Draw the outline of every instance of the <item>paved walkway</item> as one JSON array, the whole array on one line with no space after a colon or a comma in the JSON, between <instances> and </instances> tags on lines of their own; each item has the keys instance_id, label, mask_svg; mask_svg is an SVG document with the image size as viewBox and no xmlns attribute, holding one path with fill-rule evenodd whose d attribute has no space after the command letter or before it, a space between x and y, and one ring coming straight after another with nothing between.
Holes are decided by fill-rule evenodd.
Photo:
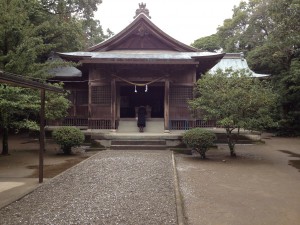
<instances>
[{"instance_id":1,"label":"paved walkway","mask_svg":"<svg viewBox=\"0 0 300 225\"><path fill-rule=\"evenodd\" d=\"M0 210L0 224L10 225L11 224L80 224L153 224L177 224L175 192L174 191L174 178L171 152L167 151L104 151L86 160L51 180L35 190L30 194L18 201L5 207Z\"/></svg>"},{"instance_id":2,"label":"paved walkway","mask_svg":"<svg viewBox=\"0 0 300 225\"><path fill-rule=\"evenodd\" d=\"M6 178L8 177L1 178L0 176L0 209L13 202L23 197L27 194L31 192L35 189L40 185L37 178L18 178L12 177L14 178ZM46 180L45 178L44 181Z\"/></svg>"}]
</instances>

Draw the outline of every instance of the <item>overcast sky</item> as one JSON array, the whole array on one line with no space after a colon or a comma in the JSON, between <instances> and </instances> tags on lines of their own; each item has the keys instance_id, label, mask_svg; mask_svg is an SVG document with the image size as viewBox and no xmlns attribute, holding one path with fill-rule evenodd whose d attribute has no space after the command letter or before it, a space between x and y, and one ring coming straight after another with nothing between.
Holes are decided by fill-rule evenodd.
<instances>
[{"instance_id":1,"label":"overcast sky","mask_svg":"<svg viewBox=\"0 0 300 225\"><path fill-rule=\"evenodd\" d=\"M198 38L210 35L216 32L217 27L223 24L224 19L231 18L234 5L239 5L241 0L102 0L102 4L99 5L97 14L95 15L97 20L98 18L104 30L108 28L116 34L122 30L134 20L135 12L139 7L138 4L142 2L146 3L148 10L149 10L152 22L169 35L178 40L188 45Z\"/></svg>"}]
</instances>

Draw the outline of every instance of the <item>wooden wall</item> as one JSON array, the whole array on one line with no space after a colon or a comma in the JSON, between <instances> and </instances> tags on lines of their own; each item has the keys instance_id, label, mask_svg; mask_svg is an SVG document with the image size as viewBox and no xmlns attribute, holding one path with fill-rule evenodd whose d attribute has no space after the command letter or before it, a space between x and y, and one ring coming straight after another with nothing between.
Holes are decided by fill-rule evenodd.
<instances>
[{"instance_id":1,"label":"wooden wall","mask_svg":"<svg viewBox=\"0 0 300 225\"><path fill-rule=\"evenodd\" d=\"M87 82L74 82L70 83L66 83L64 88L70 92L68 98L71 102L71 106L68 111L69 113L69 117L78 117L87 118L88 116L88 87Z\"/></svg>"},{"instance_id":2,"label":"wooden wall","mask_svg":"<svg viewBox=\"0 0 300 225\"><path fill-rule=\"evenodd\" d=\"M155 65L151 66L135 65L117 66L111 67L108 65L89 65L89 71L88 82L67 84L65 88L71 91L70 98L73 104L69 111L69 117L88 119L89 126L98 129L102 128L106 129L113 128L119 118L120 112L119 113L120 102L118 88L118 84L125 83L120 77L130 81L144 83L163 77L163 78L153 85L160 85L164 86L168 83L169 88L165 90L165 97L164 101L169 103L165 105L165 126L172 120L192 120L188 107L187 100L193 98L193 88L196 81L196 71L194 65L179 66L177 65Z\"/></svg>"},{"instance_id":3,"label":"wooden wall","mask_svg":"<svg viewBox=\"0 0 300 225\"><path fill-rule=\"evenodd\" d=\"M109 74L109 72L104 70L104 68L100 68L95 66L90 68L89 85L89 118L96 119L110 119L111 117L111 77Z\"/></svg>"},{"instance_id":4,"label":"wooden wall","mask_svg":"<svg viewBox=\"0 0 300 225\"><path fill-rule=\"evenodd\" d=\"M188 100L193 98L193 90L194 84L196 81L196 72L194 67L190 67L183 71L176 72L170 76L170 87L169 100L170 104L169 108L170 112L170 120L188 120L192 119L188 108L188 104L187 102Z\"/></svg>"}]
</instances>

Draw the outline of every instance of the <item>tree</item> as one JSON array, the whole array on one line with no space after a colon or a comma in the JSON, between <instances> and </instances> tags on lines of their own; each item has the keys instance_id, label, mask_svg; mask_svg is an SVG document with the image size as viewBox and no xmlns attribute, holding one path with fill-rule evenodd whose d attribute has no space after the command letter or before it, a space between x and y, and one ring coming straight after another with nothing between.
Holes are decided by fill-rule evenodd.
<instances>
[{"instance_id":1,"label":"tree","mask_svg":"<svg viewBox=\"0 0 300 225\"><path fill-rule=\"evenodd\" d=\"M85 33L85 47L90 47L95 45L109 38L115 34L108 29L107 30L107 34L105 34L103 30L99 20L90 19L86 19L81 21L83 29L84 29Z\"/></svg>"},{"instance_id":2,"label":"tree","mask_svg":"<svg viewBox=\"0 0 300 225\"><path fill-rule=\"evenodd\" d=\"M66 117L68 114L68 110L71 104L71 101L67 99L69 94L68 92L57 94L59 93L50 92L46 92L45 107L45 118L48 120L54 120ZM53 86L61 88L63 88L63 84L53 84Z\"/></svg>"},{"instance_id":3,"label":"tree","mask_svg":"<svg viewBox=\"0 0 300 225\"><path fill-rule=\"evenodd\" d=\"M191 45L196 48L203 50L214 52L221 50L220 42L217 35L215 34L211 35L206 37L200 38L194 41Z\"/></svg>"},{"instance_id":4,"label":"tree","mask_svg":"<svg viewBox=\"0 0 300 225\"><path fill-rule=\"evenodd\" d=\"M80 49L84 46L84 48L90 47L112 36L113 33L108 29L106 34L104 33L101 25L99 20L94 20L94 12L98 10L98 5L102 3L102 0L71 0L67 1L63 0L42 0L41 5L42 9L53 17L57 19L63 26L68 28L68 30L65 29L61 30L67 37L71 30L72 33L70 35L71 39L63 45L61 46L65 48L71 44L74 45L74 40L81 40L81 44ZM57 38L61 37L58 34ZM74 32L75 29L78 32ZM78 44L74 46L79 46ZM55 28L52 30L56 30ZM77 36L77 38L73 38Z\"/></svg>"},{"instance_id":5,"label":"tree","mask_svg":"<svg viewBox=\"0 0 300 225\"><path fill-rule=\"evenodd\" d=\"M46 67L43 68L44 72L40 69L43 64L42 59L45 54L54 46L43 41L43 37L37 32L43 25L47 18L39 15L43 12L39 12L33 13L37 6L37 1L10 0L12 1L1 1L0 6L0 69L14 73L22 74L29 77L35 77L39 76L40 81L45 81L46 75ZM2 154L8 154L8 129L13 128L17 129L24 128L28 128L33 129L37 127L36 121L38 117L40 103L37 91L9 86L0 84L0 125L3 135ZM39 17L43 20L37 21Z\"/></svg>"},{"instance_id":6,"label":"tree","mask_svg":"<svg viewBox=\"0 0 300 225\"><path fill-rule=\"evenodd\" d=\"M38 130L39 128L38 124L40 107L41 103L39 93L38 91L25 88L12 87L7 85L0 84L0 126L2 129L3 136L2 141L2 150L1 154L6 156L9 152L8 143L8 130L12 128L18 130L24 128L31 130ZM67 93L59 94L48 92L46 94L46 105L45 109L46 119L57 119L66 116L67 110L70 105L70 101L66 97Z\"/></svg>"},{"instance_id":7,"label":"tree","mask_svg":"<svg viewBox=\"0 0 300 225\"><path fill-rule=\"evenodd\" d=\"M269 0L250 0L248 3L244 1L240 2L239 6L234 6L232 18L224 20L223 25L217 28L217 35L220 41L220 43L225 52L244 52L245 55L254 48L263 44L268 37L271 32L273 25L272 21L266 12L269 6Z\"/></svg>"},{"instance_id":8,"label":"tree","mask_svg":"<svg viewBox=\"0 0 300 225\"><path fill-rule=\"evenodd\" d=\"M0 1L0 69L17 74L23 74L32 76L46 79L49 68L45 63L51 51L77 51L94 44L97 41L102 41L112 34L104 35L99 21L93 19L93 10L97 10L97 4L101 4L101 0L94 0L88 1L82 0L70 1L56 0L52 1L46 0L42 1L28 0L11 0L9 1Z\"/></svg>"},{"instance_id":9,"label":"tree","mask_svg":"<svg viewBox=\"0 0 300 225\"><path fill-rule=\"evenodd\" d=\"M69 1L61 0L40 0L41 4L44 10L51 14L58 15L65 19L71 18L73 14L74 15L79 18L86 18L88 19L93 17L94 16L94 12L97 11L97 8L100 3L102 3L102 0L67 0Z\"/></svg>"},{"instance_id":10,"label":"tree","mask_svg":"<svg viewBox=\"0 0 300 225\"><path fill-rule=\"evenodd\" d=\"M236 140L234 140L232 132L237 129L239 134L240 128L255 130L261 130L267 126L273 126L274 124L272 117L272 107L274 107L276 102L276 97L271 88L267 83L251 77L250 73L244 70L235 70L229 69L225 71L219 70L214 74L207 74L197 81L197 85L195 90L198 97L190 101L189 104L192 110L200 110L205 119L213 119L217 120L217 123L226 130L228 144L231 156L236 156L235 149Z\"/></svg>"},{"instance_id":11,"label":"tree","mask_svg":"<svg viewBox=\"0 0 300 225\"><path fill-rule=\"evenodd\" d=\"M54 62L46 62L51 51L76 51L85 48L88 44L93 44L97 41L101 41L108 37L104 35L99 21L92 19L95 11L102 0L71 0L67 1L61 0L10 0L8 1L0 1L0 69L9 72L21 75L30 79L37 79L41 82L45 82L49 77L48 70L54 67L66 65L66 64ZM21 89L4 85L0 85L0 127L3 131L3 145L2 154L8 154L7 136L9 128L19 129L23 127L33 129L37 127L38 113L40 107L39 92L28 89ZM65 96L52 93L46 93L46 118L56 119L65 116L69 103ZM113 35L109 30L108 35Z\"/></svg>"},{"instance_id":12,"label":"tree","mask_svg":"<svg viewBox=\"0 0 300 225\"><path fill-rule=\"evenodd\" d=\"M38 100L35 95L32 95L27 89L12 87L6 85L0 84L0 125L2 129L3 134L2 145L2 155L8 155L8 132L9 128L16 127L20 127L22 122L23 127L30 124L28 119L31 113L37 113L38 108L37 107ZM26 117L20 119L21 115L24 115L26 112Z\"/></svg>"},{"instance_id":13,"label":"tree","mask_svg":"<svg viewBox=\"0 0 300 225\"><path fill-rule=\"evenodd\" d=\"M222 26L218 27L216 35L219 41L220 46L224 52L243 52L251 69L259 73L272 74L272 84L278 95L281 96L277 109L277 118L279 122L279 129L280 133L287 133L288 130L291 136L300 133L300 127L296 126L291 126L292 121L298 121L297 116L300 110L300 106L295 103L297 93L293 93L291 97L282 97L290 94L285 91L295 88L293 82L286 81L294 74L295 64L300 58L300 0L250 0L248 1L242 1L238 6L234 6L232 17L224 20Z\"/></svg>"},{"instance_id":14,"label":"tree","mask_svg":"<svg viewBox=\"0 0 300 225\"><path fill-rule=\"evenodd\" d=\"M280 97L281 106L280 115L281 115L279 121L280 127L284 127L285 129L280 131L280 133L290 135L300 135L300 59L292 59L290 70L284 73L281 77L279 89L281 94Z\"/></svg>"}]
</instances>

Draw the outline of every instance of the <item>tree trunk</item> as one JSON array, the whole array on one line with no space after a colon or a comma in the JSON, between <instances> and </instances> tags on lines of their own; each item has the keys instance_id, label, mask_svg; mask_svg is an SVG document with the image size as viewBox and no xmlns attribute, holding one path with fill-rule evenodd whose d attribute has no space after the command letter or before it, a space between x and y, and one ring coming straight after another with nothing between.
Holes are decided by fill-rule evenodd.
<instances>
[{"instance_id":1,"label":"tree trunk","mask_svg":"<svg viewBox=\"0 0 300 225\"><path fill-rule=\"evenodd\" d=\"M227 140L230 152L230 156L232 157L236 157L235 149L235 145L234 141L232 137L232 131L228 128L226 128L226 130Z\"/></svg>"},{"instance_id":2,"label":"tree trunk","mask_svg":"<svg viewBox=\"0 0 300 225\"><path fill-rule=\"evenodd\" d=\"M4 127L6 128L3 128L3 134L2 139L3 137L2 144L2 153L0 154L4 155L8 155L9 154L8 151L8 128Z\"/></svg>"},{"instance_id":3,"label":"tree trunk","mask_svg":"<svg viewBox=\"0 0 300 225\"><path fill-rule=\"evenodd\" d=\"M202 159L206 159L206 149L200 149L201 160Z\"/></svg>"},{"instance_id":4,"label":"tree trunk","mask_svg":"<svg viewBox=\"0 0 300 225\"><path fill-rule=\"evenodd\" d=\"M233 147L231 148L230 149L230 156L232 157L236 157L236 155L234 147Z\"/></svg>"},{"instance_id":5,"label":"tree trunk","mask_svg":"<svg viewBox=\"0 0 300 225\"><path fill-rule=\"evenodd\" d=\"M71 147L68 147L64 146L63 148L62 146L63 153L66 155L71 155L72 152Z\"/></svg>"}]
</instances>

